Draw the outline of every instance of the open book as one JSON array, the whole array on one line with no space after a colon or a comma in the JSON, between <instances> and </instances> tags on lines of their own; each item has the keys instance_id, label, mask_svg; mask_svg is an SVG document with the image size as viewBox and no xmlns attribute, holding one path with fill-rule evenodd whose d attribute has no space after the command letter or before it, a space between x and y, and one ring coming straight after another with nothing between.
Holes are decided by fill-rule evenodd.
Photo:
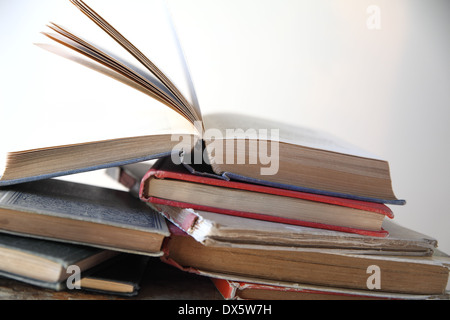
<instances>
[{"instance_id":1,"label":"open book","mask_svg":"<svg viewBox=\"0 0 450 320\"><path fill-rule=\"evenodd\" d=\"M41 146L18 150L6 150L3 155L4 168L0 168L0 185L6 185L143 161L173 155L173 161L184 162L188 165L209 164L213 174L225 179L246 181L299 191L316 193L391 204L405 204L393 193L388 162L326 134L265 119L231 114L202 114L180 45L169 16L166 20L175 42L174 50L179 56L177 63L182 71L184 83L175 82L142 52L93 9L81 0L70 0L76 7L93 22L117 45L118 52L102 49L102 45L86 40L91 34L79 35L56 23L51 23L45 35L52 40L52 44L39 44L45 49L117 80L149 96L161 105L152 112L151 126L145 134L104 139L88 139L74 143Z\"/></svg>"}]
</instances>

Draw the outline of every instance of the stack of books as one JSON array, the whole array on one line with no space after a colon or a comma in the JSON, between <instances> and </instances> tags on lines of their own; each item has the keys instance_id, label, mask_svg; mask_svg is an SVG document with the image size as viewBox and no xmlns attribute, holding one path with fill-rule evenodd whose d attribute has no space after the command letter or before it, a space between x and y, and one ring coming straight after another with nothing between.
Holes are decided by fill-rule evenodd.
<instances>
[{"instance_id":1,"label":"stack of books","mask_svg":"<svg viewBox=\"0 0 450 320\"><path fill-rule=\"evenodd\" d=\"M210 277L226 299L420 299L447 298L448 266L449 260L447 255L437 250L437 240L433 238L395 223L392 214L386 214L386 208L377 214L381 216L381 231L355 228L325 220L318 224L304 219L302 214L314 212L314 217L326 216L326 209L338 215L345 203L353 210L364 208L384 208L381 204L313 194L307 194L252 184L215 179L174 164L169 157L158 161L146 171L145 165L137 164L109 170L109 174L132 190L139 190L139 198L167 219L171 236L164 241L162 260L182 270ZM284 201L292 201L291 197L310 202L306 210L301 204L290 206ZM290 212L296 219L285 219L286 208L293 208ZM185 182L188 186L171 188L171 183ZM269 198L278 193L283 194L274 202ZM229 188L236 194L228 198ZM159 184L167 182L163 189ZM323 208L327 200L329 208ZM340 217L344 221L353 220Z\"/></svg>"},{"instance_id":2,"label":"stack of books","mask_svg":"<svg viewBox=\"0 0 450 320\"><path fill-rule=\"evenodd\" d=\"M59 46L40 45L45 49L112 77L156 99L168 109L155 115L154 126L144 135L11 151L4 154L5 164L0 181L0 269L3 276L58 290L73 286L81 286L93 290L136 294L140 277L150 256L184 271L210 278L225 299L413 299L447 298L449 258L437 250L436 239L395 224L393 212L388 205L404 205L405 201L397 198L393 191L388 162L326 134L309 129L253 117L234 114L202 114L191 82L187 81L188 94L179 89L162 71L118 31L83 1L71 0L75 6L132 56L146 71L140 70L56 24L49 25L51 32L44 33ZM52 179L60 176L107 168L131 191L126 192ZM132 281L106 281L118 275L140 275ZM69 271L72 266L79 278L72 279ZM141 162L158 159L151 167Z\"/></svg>"}]
</instances>

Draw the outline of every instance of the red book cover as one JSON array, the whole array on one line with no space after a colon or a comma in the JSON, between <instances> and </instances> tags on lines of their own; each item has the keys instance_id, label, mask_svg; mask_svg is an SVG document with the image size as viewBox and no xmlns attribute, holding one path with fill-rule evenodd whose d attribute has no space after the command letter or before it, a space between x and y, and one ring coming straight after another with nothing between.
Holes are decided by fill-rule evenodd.
<instances>
[{"instance_id":1,"label":"red book cover","mask_svg":"<svg viewBox=\"0 0 450 320\"><path fill-rule=\"evenodd\" d=\"M382 229L379 231L365 230L341 226L330 225L326 224L287 218L273 216L251 212L247 212L200 205L193 203L174 201L146 195L145 188L146 183L151 179L172 179L220 187L237 189L301 199L357 209L380 214L392 219L394 217L392 211L384 204L315 194L289 190L247 183L223 180L209 177L195 175L190 173L177 170L166 170L155 168L148 171L141 181L140 194L141 200L155 204L167 205L182 208L187 208L255 219L324 229L361 234L363 235L385 237L389 233ZM191 225L187 220L186 225Z\"/></svg>"},{"instance_id":2,"label":"red book cover","mask_svg":"<svg viewBox=\"0 0 450 320\"><path fill-rule=\"evenodd\" d=\"M309 287L293 286L287 286L259 283L255 283L244 281L237 281L220 278L210 278L225 300L238 300L255 299L250 295L250 299L241 293L245 291L263 291L267 292L264 299L276 300L279 299L296 299L311 300L315 299L322 300L384 300L388 299L392 300L417 299L423 298L422 296L404 295L392 293L366 292L334 288L329 288L325 289ZM274 291L274 296L269 293ZM289 295L282 295L286 293Z\"/></svg>"}]
</instances>

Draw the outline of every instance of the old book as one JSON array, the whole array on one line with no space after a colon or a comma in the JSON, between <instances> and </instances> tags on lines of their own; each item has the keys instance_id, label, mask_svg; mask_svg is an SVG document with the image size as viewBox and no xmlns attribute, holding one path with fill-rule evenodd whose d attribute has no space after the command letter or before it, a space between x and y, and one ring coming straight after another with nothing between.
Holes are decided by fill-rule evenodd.
<instances>
[{"instance_id":1,"label":"old book","mask_svg":"<svg viewBox=\"0 0 450 320\"><path fill-rule=\"evenodd\" d=\"M230 181L192 174L181 165L174 165L170 158L159 160L147 173L142 179L140 193L141 200L151 203L156 207L160 205L168 205L183 208L206 211L258 220L270 221L302 226L384 237L388 233L381 228L385 217L392 219L393 214L390 208L383 204L374 203L295 191L249 183Z\"/></svg>"},{"instance_id":2,"label":"old book","mask_svg":"<svg viewBox=\"0 0 450 320\"><path fill-rule=\"evenodd\" d=\"M316 249L320 248L330 250L344 250L349 253L408 255L413 256L431 256L439 243L435 238L405 227L388 218L383 221L383 229L390 235L386 237L374 237L349 233L338 232L331 230L312 228L267 221L257 220L205 211L160 204L149 203L149 205L166 217L173 224L200 242L206 245L243 247L276 245L281 246L290 246ZM128 188L134 196L139 196L139 190L143 176L151 169L158 167L167 160L161 159L153 164L141 163L112 168L107 171L108 175Z\"/></svg>"},{"instance_id":3,"label":"old book","mask_svg":"<svg viewBox=\"0 0 450 320\"><path fill-rule=\"evenodd\" d=\"M139 294L131 297L116 294L96 292L80 289L57 291L40 287L34 286L18 281L4 277L0 277L0 296L2 300L72 300L97 300L147 300L145 301L153 300L160 307L159 301L166 300L223 300L223 298L209 278L185 272L164 263L157 258L151 258L149 262L149 267L143 278L140 282ZM144 308L148 308L148 303L141 304ZM98 311L103 313L104 308L99 308Z\"/></svg>"},{"instance_id":4,"label":"old book","mask_svg":"<svg viewBox=\"0 0 450 320\"><path fill-rule=\"evenodd\" d=\"M136 163L115 167L108 168L105 172L109 177L118 182L122 185L129 190L130 194L131 194L137 198L139 198L139 196L141 181L145 174L147 173L154 163L144 162Z\"/></svg>"},{"instance_id":5,"label":"old book","mask_svg":"<svg viewBox=\"0 0 450 320\"><path fill-rule=\"evenodd\" d=\"M149 203L149 205L166 217L173 224L200 242L206 245L225 246L256 246L260 245L297 246L305 248L320 248L330 250L344 250L348 252L371 254L386 254L420 256L431 256L439 243L435 238L405 227L388 218L383 221L383 229L390 235L386 237L374 237L349 233L338 232L329 230L297 226L274 222L250 219L189 208L185 208L168 205ZM167 160L161 159L152 164L144 163L134 164L112 168L106 172L110 177L126 186L134 196L139 196L139 190L143 176L151 169L159 167L161 163Z\"/></svg>"},{"instance_id":6,"label":"old book","mask_svg":"<svg viewBox=\"0 0 450 320\"><path fill-rule=\"evenodd\" d=\"M243 280L239 281L220 278L211 278L214 284L225 299L230 300L449 300L449 294L437 295L418 295L394 293L375 292L360 290L353 290L337 288L330 288L317 286L292 284L267 281L263 282L251 282Z\"/></svg>"},{"instance_id":7,"label":"old book","mask_svg":"<svg viewBox=\"0 0 450 320\"><path fill-rule=\"evenodd\" d=\"M440 295L445 294L449 277L449 261L448 256L440 256L435 253L432 257L421 257L335 253L328 252L304 250L300 248L275 247L259 248L240 248L207 246L200 243L190 236L175 231L165 242L163 260L184 270L210 276L214 274L224 274L230 280L248 277L265 280L350 289L409 294L426 295ZM378 285L372 289L368 284L374 274L377 278Z\"/></svg>"},{"instance_id":8,"label":"old book","mask_svg":"<svg viewBox=\"0 0 450 320\"><path fill-rule=\"evenodd\" d=\"M388 237L371 236L298 226L266 221L262 221L198 210L180 208L172 206L151 204L156 209L175 225L197 241L208 246L215 246L245 248L267 248L271 246L280 247L297 247L312 251L322 250L330 252L335 251L346 253L395 255L420 256L431 256L438 245L438 241L434 238L402 226L390 220L385 220L382 227L389 233Z\"/></svg>"},{"instance_id":9,"label":"old book","mask_svg":"<svg viewBox=\"0 0 450 320\"><path fill-rule=\"evenodd\" d=\"M166 40L174 40L173 50L165 52L162 56L176 56L169 65L180 65L180 77L167 74L153 62L121 33L85 2L78 0L70 1L87 16L86 23L79 23L78 27L84 29L79 36L58 24L49 24L50 31L44 34L54 41L52 45L39 44L45 49L113 78L151 97L152 111L147 129L133 135L119 136L113 131L110 136L95 128L86 139L79 141L62 141L61 135L53 135L58 142L46 141L40 138L37 145L14 143L14 150L5 150L2 159L4 163L0 183L4 185L137 162L174 154L194 152L201 160L209 163L216 174L233 179L247 180L289 189L395 204L405 204L404 200L398 199L393 192L388 162L327 134L264 119L234 114L202 114L181 48L170 19L160 20L166 13L155 10L159 23L154 30L169 30ZM101 50L104 44L99 36L94 41L84 39L103 30L108 50ZM91 32L83 28L94 24L98 26ZM111 2L104 2L103 10L107 12ZM66 86L76 91L79 83ZM71 74L65 74L67 82L72 79ZM120 24L120 17L112 17L114 21ZM132 6L131 1L123 10ZM176 78L180 81L169 80Z\"/></svg>"},{"instance_id":10,"label":"old book","mask_svg":"<svg viewBox=\"0 0 450 320\"><path fill-rule=\"evenodd\" d=\"M66 288L66 280L73 274L74 270L68 268L71 266L77 266L81 277L82 273L116 256L117 252L85 246L71 244L19 236L4 234L0 233L0 275L34 285L57 290L61 290Z\"/></svg>"},{"instance_id":11,"label":"old book","mask_svg":"<svg viewBox=\"0 0 450 320\"><path fill-rule=\"evenodd\" d=\"M150 258L144 255L128 254L122 254L108 261L98 267L92 272L81 278L79 282L75 282L74 285L79 285L84 290L102 293L103 294L110 294L128 296L136 296L139 292L141 281L147 269L148 263Z\"/></svg>"},{"instance_id":12,"label":"old book","mask_svg":"<svg viewBox=\"0 0 450 320\"><path fill-rule=\"evenodd\" d=\"M161 252L161 244L164 238L169 234L165 220L158 214L127 192L54 179L48 179L11 186L0 190L0 231L93 246L127 252L159 256Z\"/></svg>"}]
</instances>

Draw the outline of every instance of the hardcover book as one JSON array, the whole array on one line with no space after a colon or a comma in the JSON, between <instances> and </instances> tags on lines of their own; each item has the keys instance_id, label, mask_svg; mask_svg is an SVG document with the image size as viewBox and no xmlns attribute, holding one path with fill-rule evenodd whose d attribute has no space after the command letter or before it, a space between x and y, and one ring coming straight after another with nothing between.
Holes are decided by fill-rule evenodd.
<instances>
[{"instance_id":1,"label":"hardcover book","mask_svg":"<svg viewBox=\"0 0 450 320\"><path fill-rule=\"evenodd\" d=\"M151 97L157 105L152 104L151 125L138 134L106 137L98 130L82 141L62 141L61 135L53 135L59 141L43 143L41 138L36 145L26 142L23 148L17 142L12 149L5 150L0 160L4 165L1 170L0 185L6 185L154 159L173 154L196 152L210 164L214 173L228 179L237 179L289 189L384 203L405 204L404 200L398 199L393 192L388 162L325 133L259 118L233 114L202 114L182 50L170 18L160 22L157 29L161 33L168 29L166 40L174 42L173 51L167 51L165 56L177 56L170 65L180 65L180 77L167 74L160 68L96 11L81 0L71 0L73 4L87 17L86 23L79 23L78 27L93 26L93 31L78 35L55 23L49 24L49 32L43 33L52 40L52 44L44 43L39 46L60 56L111 77ZM96 37L95 42L85 39L99 32L106 37ZM163 11L155 11L158 21L167 14ZM102 10L107 11L110 2L104 2ZM123 10L131 10L132 5L127 5ZM73 83L70 87L76 89L79 84ZM106 41L108 50L101 49ZM116 22L121 20L116 17L110 17ZM72 80L69 73L65 80Z\"/></svg>"},{"instance_id":2,"label":"hardcover book","mask_svg":"<svg viewBox=\"0 0 450 320\"><path fill-rule=\"evenodd\" d=\"M438 245L438 241L434 238L419 232L407 228L395 222L391 219L384 219L382 228L390 236L384 237L361 235L354 233L347 233L331 230L312 228L281 223L259 220L212 212L160 204L147 203L153 208L159 212L173 224L203 244L217 246L267 246L272 245L301 247L314 249L341 250L348 252L371 254L385 254L419 256L431 256ZM156 170L167 160L161 159L154 163L141 163L112 168L107 171L108 175L126 187L132 195L138 197L142 179L152 168Z\"/></svg>"},{"instance_id":3,"label":"hardcover book","mask_svg":"<svg viewBox=\"0 0 450 320\"><path fill-rule=\"evenodd\" d=\"M309 285L301 285L290 283L284 283L267 281L263 282L251 282L243 280L238 281L221 278L212 278L212 280L218 290L226 300L448 300L450 294L436 295L419 295L392 293L374 292L359 290L353 290L337 288L331 288Z\"/></svg>"},{"instance_id":4,"label":"hardcover book","mask_svg":"<svg viewBox=\"0 0 450 320\"><path fill-rule=\"evenodd\" d=\"M84 246L19 236L4 234L0 233L0 275L37 286L43 287L56 290L62 290L66 288L66 281L73 273L68 267L74 265L79 266L80 276L86 271L116 256L117 252Z\"/></svg>"},{"instance_id":5,"label":"hardcover book","mask_svg":"<svg viewBox=\"0 0 450 320\"><path fill-rule=\"evenodd\" d=\"M387 232L381 228L385 217L393 219L393 213L386 205L375 203L307 193L247 183L224 180L191 174L181 165L174 165L169 157L156 163L142 179L140 193L141 200L151 203L157 208L161 205L168 205L183 208L220 213L235 216L275 222L375 236L386 236Z\"/></svg>"},{"instance_id":6,"label":"hardcover book","mask_svg":"<svg viewBox=\"0 0 450 320\"><path fill-rule=\"evenodd\" d=\"M121 254L113 259L107 261L85 276L80 279L80 281L74 284L79 286L84 290L106 294L111 294L130 297L136 296L139 292L141 281L147 269L148 263L150 258L144 255L128 254Z\"/></svg>"},{"instance_id":7,"label":"hardcover book","mask_svg":"<svg viewBox=\"0 0 450 320\"><path fill-rule=\"evenodd\" d=\"M420 256L431 256L438 245L438 241L431 237L402 226L390 220L385 220L382 227L390 235L386 237L371 236L352 233L347 233L331 230L320 229L252 219L197 210L180 208L166 205L152 205L172 223L199 242L207 246L220 247L249 248L259 248L280 247L301 248L305 251L311 251L334 252L358 254Z\"/></svg>"},{"instance_id":8,"label":"hardcover book","mask_svg":"<svg viewBox=\"0 0 450 320\"><path fill-rule=\"evenodd\" d=\"M0 232L6 232L40 238L56 240L105 248L120 251L156 256L161 255L161 245L164 238L169 235L168 229L164 218L127 192L89 185L53 179L46 179L12 186L0 189Z\"/></svg>"},{"instance_id":9,"label":"hardcover book","mask_svg":"<svg viewBox=\"0 0 450 320\"><path fill-rule=\"evenodd\" d=\"M311 285L356 290L365 290L369 292L380 292L422 295L444 295L447 289L450 265L448 256L437 252L432 257L422 257L336 253L305 250L301 248L271 247L255 249L250 248L217 247L203 245L190 236L174 228L171 236L165 240L163 261L186 271L204 275L224 278L230 280L241 280L246 278L293 283L300 285ZM372 288L368 284L375 266L379 276L377 286Z\"/></svg>"}]
</instances>

